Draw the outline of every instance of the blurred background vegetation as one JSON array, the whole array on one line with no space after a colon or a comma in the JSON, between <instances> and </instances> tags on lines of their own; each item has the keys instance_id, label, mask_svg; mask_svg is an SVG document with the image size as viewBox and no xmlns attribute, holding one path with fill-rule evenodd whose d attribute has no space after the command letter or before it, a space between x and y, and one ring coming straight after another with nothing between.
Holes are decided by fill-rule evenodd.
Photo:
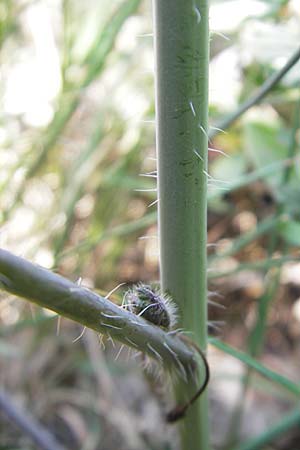
<instances>
[{"instance_id":1,"label":"blurred background vegetation","mask_svg":"<svg viewBox=\"0 0 300 450\"><path fill-rule=\"evenodd\" d=\"M155 141L153 38L151 2L143 0L109 1L85 0L2 0L0 5L1 87L0 139L1 151L0 184L1 246L82 284L106 293L120 283L153 282L159 280L156 218ZM300 45L300 0L211 0L210 132L215 135L210 142L208 183L209 187L208 240L210 289L226 310L210 306L211 333L260 361L298 386L300 369L300 265L298 248L300 244L300 167L299 159L300 83L300 63L296 64L259 104L252 108L224 132L214 129L271 76L283 66ZM78 340L82 330L77 325L11 296L2 295L0 306L0 384L22 405L50 429L68 449L172 449L177 441L174 430L166 430L161 419L161 404L156 394L167 389L166 382L145 381L139 361L110 341L102 347L94 333L87 332ZM300 418L289 423L279 432L279 424L300 398L250 372L240 360L211 346L209 356L213 378L211 383L213 443L216 449L232 448L240 440L240 448L300 449ZM34 449L32 442L0 416L1 449ZM262 447L241 447L249 437L263 433L274 425L276 439Z\"/></svg>"}]
</instances>

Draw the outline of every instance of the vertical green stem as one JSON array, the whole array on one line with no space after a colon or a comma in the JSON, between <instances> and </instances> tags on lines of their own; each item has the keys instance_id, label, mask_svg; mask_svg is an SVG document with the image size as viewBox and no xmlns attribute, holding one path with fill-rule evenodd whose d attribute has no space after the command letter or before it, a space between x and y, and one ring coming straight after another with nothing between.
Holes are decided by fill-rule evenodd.
<instances>
[{"instance_id":1,"label":"vertical green stem","mask_svg":"<svg viewBox=\"0 0 300 450\"><path fill-rule=\"evenodd\" d=\"M207 155L208 77L209 42L208 29L208 0L154 0L154 20L156 63L156 110L157 132L159 221L161 277L162 289L170 294L178 305L180 317L180 325L193 333L193 339L204 350L206 349L207 331L206 233ZM183 422L182 431L182 450L205 450L209 448L208 437L207 399L205 393L190 409ZM188 389L185 384L181 390L195 392L192 380ZM178 392L178 397L183 398L183 392Z\"/></svg>"}]
</instances>

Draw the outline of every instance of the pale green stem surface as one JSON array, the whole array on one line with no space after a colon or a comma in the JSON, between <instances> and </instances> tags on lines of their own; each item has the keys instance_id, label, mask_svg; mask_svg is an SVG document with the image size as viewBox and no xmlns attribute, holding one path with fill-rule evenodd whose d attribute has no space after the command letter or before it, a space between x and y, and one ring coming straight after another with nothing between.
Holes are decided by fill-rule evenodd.
<instances>
[{"instance_id":1,"label":"pale green stem surface","mask_svg":"<svg viewBox=\"0 0 300 450\"><path fill-rule=\"evenodd\" d=\"M205 351L207 343L207 320L206 239L207 233L206 210L207 182L207 125L208 101L208 1L199 0L154 0L154 27L156 62L156 115L157 131L159 220L161 279L162 289L170 294L179 307L180 325L192 332L193 339ZM206 392L189 410L183 422L182 431L182 450L207 450L209 445L208 408ZM183 386L178 393L178 398L189 394L189 389L195 389L191 380L191 387Z\"/></svg>"}]
</instances>

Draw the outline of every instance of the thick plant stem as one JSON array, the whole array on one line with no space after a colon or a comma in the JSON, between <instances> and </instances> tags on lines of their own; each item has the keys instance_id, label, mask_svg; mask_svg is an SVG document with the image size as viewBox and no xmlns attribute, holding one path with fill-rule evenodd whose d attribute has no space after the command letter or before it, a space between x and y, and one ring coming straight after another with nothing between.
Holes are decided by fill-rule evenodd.
<instances>
[{"instance_id":1,"label":"thick plant stem","mask_svg":"<svg viewBox=\"0 0 300 450\"><path fill-rule=\"evenodd\" d=\"M181 377L190 371L195 372L197 364L194 352L178 337L164 331L160 328L151 324L143 319L119 307L107 299L56 274L33 264L4 250L0 250L0 288L16 295L22 297L80 323L85 326L119 341L128 346L147 354L155 359L167 369L176 371Z\"/></svg>"},{"instance_id":2,"label":"thick plant stem","mask_svg":"<svg viewBox=\"0 0 300 450\"><path fill-rule=\"evenodd\" d=\"M162 289L170 294L179 307L180 325L191 332L196 343L205 351L207 338L206 276L206 231L207 152L208 70L208 2L203 0L154 0L154 23L156 62L156 112L158 163L158 191L161 279ZM182 450L205 450L209 449L207 402L205 393L191 408L183 422L182 431ZM184 396L191 387L184 385L178 392L179 397Z\"/></svg>"}]
</instances>

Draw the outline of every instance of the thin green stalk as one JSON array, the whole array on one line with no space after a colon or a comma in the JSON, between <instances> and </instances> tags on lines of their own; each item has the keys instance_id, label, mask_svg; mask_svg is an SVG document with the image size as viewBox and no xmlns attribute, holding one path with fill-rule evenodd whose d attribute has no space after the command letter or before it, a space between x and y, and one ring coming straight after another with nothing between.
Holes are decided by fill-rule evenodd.
<instances>
[{"instance_id":1,"label":"thin green stalk","mask_svg":"<svg viewBox=\"0 0 300 450\"><path fill-rule=\"evenodd\" d=\"M156 112L157 134L160 255L161 285L163 290L170 294L179 307L180 325L192 332L196 343L205 351L207 343L206 264L206 238L207 142L208 86L208 1L200 0L154 0L154 26L156 61ZM209 445L208 409L207 398L205 393L190 409L185 418L181 429L182 443L182 450L207 450ZM188 390L195 388L191 380L190 387L185 386L178 388L178 398L188 394Z\"/></svg>"},{"instance_id":2,"label":"thin green stalk","mask_svg":"<svg viewBox=\"0 0 300 450\"><path fill-rule=\"evenodd\" d=\"M280 282L280 269L281 265L279 265L277 270L270 274L263 294L259 300L257 311L257 320L250 334L248 341L249 352L253 356L259 356L262 351L269 309L276 293ZM249 367L243 381L241 399L238 403L233 413L227 436L227 446L224 448L232 448L232 444L236 441L237 433L244 411L244 402L241 400L246 396L251 378L251 370ZM299 96L296 107L293 126L289 142L288 153L288 157L295 160L296 146L296 132L299 127L300 115L300 96ZM280 239L276 228L274 228L270 236L268 252L270 262ZM288 183L293 169L293 165L286 166L282 176L281 184L278 188L283 187ZM278 204L275 216L276 219L283 215L285 208L283 204ZM284 254L287 249L286 243L284 246ZM264 270L267 271L270 267L267 265ZM287 258L287 256L283 256L281 259Z\"/></svg>"},{"instance_id":3,"label":"thin green stalk","mask_svg":"<svg viewBox=\"0 0 300 450\"><path fill-rule=\"evenodd\" d=\"M42 312L37 312L33 317L22 319L14 324L12 325L6 326L1 328L0 332L0 336L5 338L9 336L19 332L25 329L30 328L43 327L45 323L55 320L55 316L47 315L45 315L44 311L40 311Z\"/></svg>"},{"instance_id":4,"label":"thin green stalk","mask_svg":"<svg viewBox=\"0 0 300 450\"><path fill-rule=\"evenodd\" d=\"M110 336L128 346L141 351L158 360L168 369L185 367L187 371L196 368L194 352L179 338L129 312L97 294L39 266L33 264L4 250L0 250L0 289L4 290L33 302L105 335Z\"/></svg>"},{"instance_id":5,"label":"thin green stalk","mask_svg":"<svg viewBox=\"0 0 300 450\"><path fill-rule=\"evenodd\" d=\"M251 270L251 271L256 270L268 270L273 268L280 267L285 263L293 261L300 261L300 255L295 256L291 256L287 255L288 256L284 256L275 258L269 258L263 259L259 261L251 263L243 263L239 264L234 268L226 270L217 270L211 269L208 275L208 278L211 279L227 277L233 275L242 271Z\"/></svg>"},{"instance_id":6,"label":"thin green stalk","mask_svg":"<svg viewBox=\"0 0 300 450\"><path fill-rule=\"evenodd\" d=\"M127 18L136 11L142 0L125 0L115 12L111 19L107 21L103 29L101 29L94 43L84 59L82 65L86 70L86 74L73 91L67 91L62 93L60 99L59 106L42 142L39 141L35 146L37 155L28 168L24 179L16 193L12 206L8 210L4 212L4 221L7 220L8 216L21 200L23 195L27 180L36 175L36 174L49 156L49 152L55 145L79 104L80 103L83 90L91 84L99 75L105 66L108 57L115 43L116 38L119 32Z\"/></svg>"},{"instance_id":7,"label":"thin green stalk","mask_svg":"<svg viewBox=\"0 0 300 450\"><path fill-rule=\"evenodd\" d=\"M16 427L35 444L35 446L41 450L65 450L65 448L59 443L54 435L38 421L31 417L30 412L18 406L13 401L9 395L0 390L0 408L2 417L5 416L12 424L14 428Z\"/></svg>"},{"instance_id":8,"label":"thin green stalk","mask_svg":"<svg viewBox=\"0 0 300 450\"><path fill-rule=\"evenodd\" d=\"M274 440L290 430L295 427L298 431L300 424L300 411L298 407L290 413L280 418L280 420L272 426L268 428L265 432L260 435L249 440L237 446L232 450L260 450L267 447L265 446L274 441Z\"/></svg>"},{"instance_id":9,"label":"thin green stalk","mask_svg":"<svg viewBox=\"0 0 300 450\"><path fill-rule=\"evenodd\" d=\"M215 261L224 258L234 255L251 243L280 225L280 224L285 222L286 218L283 216L272 216L263 220L259 223L255 229L248 232L235 239L230 247L219 253L213 255L208 258L209 265Z\"/></svg>"},{"instance_id":10,"label":"thin green stalk","mask_svg":"<svg viewBox=\"0 0 300 450\"><path fill-rule=\"evenodd\" d=\"M291 168L298 162L299 164L299 158L295 157L293 158L289 158L277 161L260 168L249 173L242 175L241 177L234 181L225 185L227 191L219 192L217 182L214 190L208 193L208 200L211 200L225 193L227 194L233 192L254 182L259 180L274 176L274 173L283 172L284 174L286 170Z\"/></svg>"},{"instance_id":11,"label":"thin green stalk","mask_svg":"<svg viewBox=\"0 0 300 450\"><path fill-rule=\"evenodd\" d=\"M101 242L116 236L125 236L129 234L140 230L145 229L155 223L157 216L156 212L152 212L139 219L124 224L118 225L110 229L104 231L100 235L95 238L90 238L83 240L77 245L71 248L61 252L57 257L57 263L58 263L65 258L73 254L79 254L88 252Z\"/></svg>"},{"instance_id":12,"label":"thin green stalk","mask_svg":"<svg viewBox=\"0 0 300 450\"><path fill-rule=\"evenodd\" d=\"M265 334L265 330L268 316L269 306L278 288L280 280L280 272L279 270L270 276L268 284L263 295L258 304L257 320L249 339L249 346L252 355L256 356L260 354L262 347ZM293 125L289 141L288 154L288 159L294 159L297 146L296 139L296 135L300 122L300 97L299 95L294 116ZM276 228L274 228L270 236L268 252L269 257L273 256L279 241L279 236ZM283 172L281 182L278 189L284 188L288 183L292 174L293 166L287 166ZM285 205L280 202L277 206L276 216L279 217L284 213ZM285 243L284 246L283 252L287 252L287 246Z\"/></svg>"},{"instance_id":13,"label":"thin green stalk","mask_svg":"<svg viewBox=\"0 0 300 450\"><path fill-rule=\"evenodd\" d=\"M252 357L245 353L223 342L216 338L209 338L209 343L211 344L220 350L228 354L246 364L248 368L252 369L270 381L285 389L290 393L299 398L300 396L300 384L296 383L266 367L258 361Z\"/></svg>"},{"instance_id":14,"label":"thin green stalk","mask_svg":"<svg viewBox=\"0 0 300 450\"><path fill-rule=\"evenodd\" d=\"M74 220L75 207L78 200L83 193L84 183L91 173L94 168L93 164L91 162L91 158L96 151L104 135L103 124L103 115L102 112L96 116L96 126L93 131L87 144L69 170L66 182L66 187L63 192L61 203L61 210L66 214L66 221L63 232L54 240L54 253L55 259L64 246L66 241L69 237L71 228Z\"/></svg>"},{"instance_id":15,"label":"thin green stalk","mask_svg":"<svg viewBox=\"0 0 300 450\"><path fill-rule=\"evenodd\" d=\"M223 130L227 129L240 117L249 109L255 105L261 102L263 99L273 88L289 71L300 59L300 48L298 48L292 55L281 69L268 78L265 82L255 94L239 106L236 111L231 114L220 121L215 128L210 131L209 136L212 139Z\"/></svg>"}]
</instances>

